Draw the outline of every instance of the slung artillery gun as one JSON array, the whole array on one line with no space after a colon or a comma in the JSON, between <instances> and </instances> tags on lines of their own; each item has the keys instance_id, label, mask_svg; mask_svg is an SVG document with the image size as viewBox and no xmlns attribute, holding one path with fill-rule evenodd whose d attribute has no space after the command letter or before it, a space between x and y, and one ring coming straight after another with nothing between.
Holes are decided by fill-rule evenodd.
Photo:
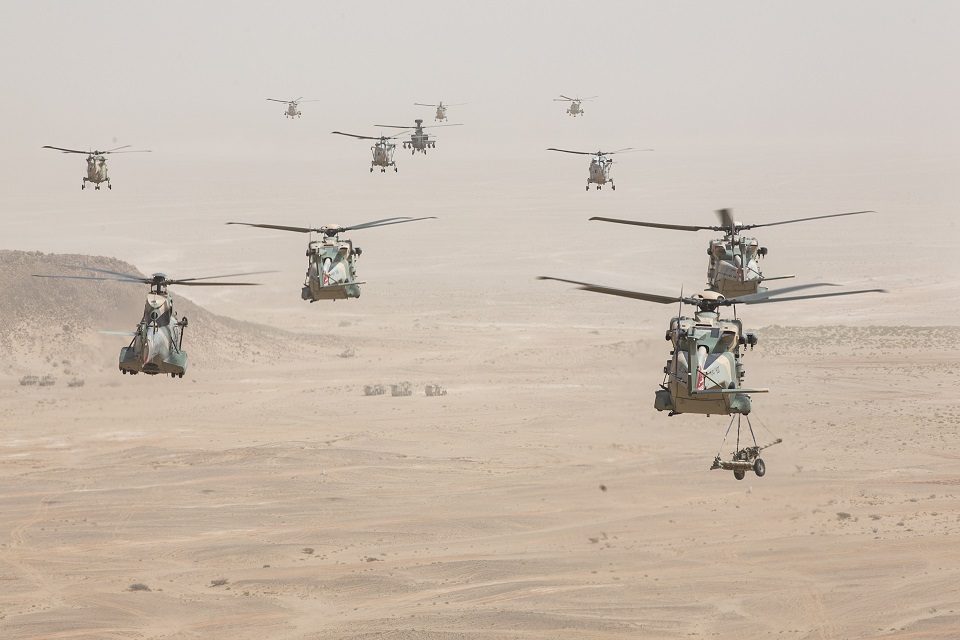
<instances>
[{"instance_id":1,"label":"slung artillery gun","mask_svg":"<svg viewBox=\"0 0 960 640\"><path fill-rule=\"evenodd\" d=\"M411 149L412 155L419 151L426 154L428 148L435 148L435 141L429 139L431 135L424 132L424 128L431 128L453 126L462 126L462 124L453 124L435 125L424 127L422 119L415 119L414 131L411 135L410 140L401 142L404 149ZM403 129L408 130L412 127L393 125L378 125L375 127Z\"/></svg>"},{"instance_id":2,"label":"slung artillery gun","mask_svg":"<svg viewBox=\"0 0 960 640\"><path fill-rule=\"evenodd\" d=\"M585 115L585 111L581 107L581 103L584 101L593 100L599 96L593 96L586 98L571 98L561 94L559 98L555 98L554 101L568 102L570 103L566 111L566 113L573 117Z\"/></svg>"},{"instance_id":3,"label":"slung artillery gun","mask_svg":"<svg viewBox=\"0 0 960 640\"><path fill-rule=\"evenodd\" d=\"M760 245L756 238L741 236L742 232L750 229L868 213L874 211L861 211L818 216L761 224L745 224L734 221L731 209L722 209L717 211L721 224L716 226L698 226L658 223L599 217L589 219L621 224L684 231L710 230L723 232L725 236L710 241L707 251L709 258L707 277L707 286L727 298L758 293L768 290L760 284L765 281L793 278L793 275L765 277L761 272L759 262L768 252L767 248Z\"/></svg>"},{"instance_id":4,"label":"slung artillery gun","mask_svg":"<svg viewBox=\"0 0 960 640\"><path fill-rule=\"evenodd\" d=\"M556 148L548 148L547 150L579 155L586 155L593 156L588 169L589 170L586 187L589 192L591 184L596 184L597 191L605 184L610 184L612 190L617 189L610 175L613 159L608 157L615 154L642 151L653 151L653 149L640 149L626 148L608 152L599 151L595 152L574 151Z\"/></svg>"},{"instance_id":5,"label":"slung artillery gun","mask_svg":"<svg viewBox=\"0 0 960 640\"><path fill-rule=\"evenodd\" d=\"M291 101L267 98L268 101L273 101L282 103L288 105L284 113L287 118L299 118L302 112L298 109L298 105L302 102L311 102L320 101L315 99L307 100L303 100L302 95L301 97Z\"/></svg>"},{"instance_id":6,"label":"slung artillery gun","mask_svg":"<svg viewBox=\"0 0 960 640\"><path fill-rule=\"evenodd\" d=\"M239 282L206 282L211 279L270 273L262 271L196 278L171 279L160 272L147 277L81 266L69 266L73 268L95 272L113 277L95 276L42 275L35 274L35 277L109 281L149 285L142 318L133 332L100 331L105 334L131 336L132 340L128 346L121 349L119 360L119 368L122 373L134 375L141 372L148 375L168 374L175 378L182 378L187 368L187 353L182 349L183 333L189 322L186 317L180 318L174 310L174 299L167 291L169 285L192 286L253 286L259 283Z\"/></svg>"},{"instance_id":7,"label":"slung artillery gun","mask_svg":"<svg viewBox=\"0 0 960 640\"><path fill-rule=\"evenodd\" d=\"M445 121L447 118L447 109L452 106L462 106L468 103L458 103L445 105L441 100L438 104L413 103L416 106L436 107L435 117L435 121Z\"/></svg>"},{"instance_id":8,"label":"slung artillery gun","mask_svg":"<svg viewBox=\"0 0 960 640\"><path fill-rule=\"evenodd\" d=\"M359 135L341 132L333 130L332 134L341 135L366 140L375 140L375 144L371 146L372 158L370 172L374 172L374 168L379 167L382 173L385 173L387 168L392 167L396 173L397 168L393 158L396 145L392 140L404 134L406 132L401 132L392 136L386 136L382 135L377 137Z\"/></svg>"},{"instance_id":9,"label":"slung artillery gun","mask_svg":"<svg viewBox=\"0 0 960 640\"><path fill-rule=\"evenodd\" d=\"M657 411L668 411L669 416L685 413L712 415L748 416L752 410L751 394L766 393L768 389L744 387L745 370L743 364L744 352L758 345L758 336L753 332L744 330L742 323L738 318L720 318L721 307L814 299L885 291L875 289L774 297L820 286L832 286L825 283L799 285L770 292L727 298L713 291L707 291L691 296L667 296L614 288L578 281L542 276L538 279L566 282L586 291L663 304L691 305L697 308L692 318L679 313L672 318L664 337L671 345L670 357L663 369L664 379L655 394L654 407Z\"/></svg>"},{"instance_id":10,"label":"slung artillery gun","mask_svg":"<svg viewBox=\"0 0 960 640\"><path fill-rule=\"evenodd\" d=\"M317 240L310 239L306 253L308 264L305 280L301 292L302 299L312 303L321 300L335 300L360 297L360 284L366 284L357 279L356 263L363 250L355 246L351 240L339 238L339 234L344 232L436 218L432 216L419 218L397 217L378 220L351 226L327 225L318 228L298 227L268 224L233 222L225 223L299 233L320 234L321 238Z\"/></svg>"},{"instance_id":11,"label":"slung artillery gun","mask_svg":"<svg viewBox=\"0 0 960 640\"><path fill-rule=\"evenodd\" d=\"M43 146L43 148L58 150L64 153L81 154L86 154L87 170L87 174L83 179L81 190L85 189L87 182L94 184L95 190L100 190L100 185L106 181L107 187L112 190L112 185L109 178L106 163L107 162L106 155L116 153L152 152L149 150L125 150L132 145L125 145L111 150L101 151L97 150L87 151L75 150L51 146Z\"/></svg>"}]
</instances>

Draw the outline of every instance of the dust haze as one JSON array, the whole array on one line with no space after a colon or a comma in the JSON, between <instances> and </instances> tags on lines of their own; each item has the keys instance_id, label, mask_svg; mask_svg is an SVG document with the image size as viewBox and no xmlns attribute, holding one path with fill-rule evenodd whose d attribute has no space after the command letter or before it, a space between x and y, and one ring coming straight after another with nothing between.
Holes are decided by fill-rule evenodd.
<instances>
[{"instance_id":1,"label":"dust haze","mask_svg":"<svg viewBox=\"0 0 960 640\"><path fill-rule=\"evenodd\" d=\"M0 346L6 357L0 377L0 634L5 638L422 638L955 637L960 632L957 463L960 303L957 261L960 142L956 3L557 2L545 7L514 3L101 2L95 5L7 2L0 34L3 156L0 160ZM708 470L714 455L732 450L724 416L659 415L652 404L670 348L663 335L675 308L585 293L535 276L548 275L670 295L704 286L710 232L684 233L587 222L590 215L709 226L722 206L746 224L869 209L877 213L755 230L768 253L763 273L889 293L737 309L761 343L745 356L748 384L772 389L753 402L757 441L785 440L767 452L764 478ZM140 317L145 286L32 278L76 265L181 278L266 270L259 287L170 289L190 321L183 343L192 363L183 379L120 376L115 359L125 339L98 330L131 330ZM309 304L300 300L307 236L226 225L230 221L307 226L357 223L393 216L437 216L434 220L347 233L362 250L360 299ZM433 110L412 103L457 103L427 156L396 150L397 173L370 173L370 142L331 135L330 130L380 136L374 123L432 122ZM80 190L84 159L39 147L108 148L127 144L153 153L109 156L112 191ZM588 159L547 149L654 148L656 152L616 156L616 190L584 191ZM557 95L599 95L571 119ZM286 119L278 100L300 97L302 118ZM379 383L388 393L366 397L364 387ZM427 397L427 385L442 385L448 395ZM411 396L389 394L409 382Z\"/></svg>"}]
</instances>

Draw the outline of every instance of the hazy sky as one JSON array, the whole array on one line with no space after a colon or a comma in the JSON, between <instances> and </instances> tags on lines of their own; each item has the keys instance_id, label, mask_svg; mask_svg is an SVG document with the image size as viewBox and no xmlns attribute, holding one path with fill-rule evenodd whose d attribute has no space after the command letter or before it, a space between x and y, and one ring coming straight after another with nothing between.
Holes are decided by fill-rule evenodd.
<instances>
[{"instance_id":1,"label":"hazy sky","mask_svg":"<svg viewBox=\"0 0 960 640\"><path fill-rule=\"evenodd\" d=\"M902 255L905 242L931 274L920 280L950 282L958 270L924 263L959 235L955 222L960 167L959 2L480 2L115 2L5 1L0 33L3 156L0 160L0 198L6 223L2 248L114 255L151 270L280 267L275 286L297 285L303 270L303 239L222 226L229 219L294 224L354 223L388 215L439 215L434 234L397 265L395 243L407 253L425 231L366 232L365 270L387 267L405 283L425 245L438 258L430 277L442 278L454 264L494 269L511 286L541 287L531 276L544 270L562 276L644 278L701 284L708 237L636 234L585 223L590 214L710 224L713 209L729 205L750 222L876 208L870 229L888 231L887 241L858 242L858 222L848 219L815 227L777 229L769 270L835 278L837 250L862 254L859 270L844 275L861 284L889 266L891 277L905 277L887 256ZM462 127L435 130L438 146L426 158L398 152L398 175L369 175L369 143L330 135L330 130L379 135L376 123L401 124L433 114L413 102L467 102L449 113ZM80 193L84 159L40 149L42 145L86 148L125 144L154 151L111 158L112 193ZM549 146L576 149L654 147L656 152L621 156L615 169L618 191L585 194L586 159L544 151ZM583 236L605 243L611 251L576 267L558 245ZM290 122L269 98L302 97L321 101L302 104L303 119ZM560 94L600 96L585 105L586 117L568 118ZM499 263L504 256L524 256L520 274Z\"/></svg>"}]
</instances>

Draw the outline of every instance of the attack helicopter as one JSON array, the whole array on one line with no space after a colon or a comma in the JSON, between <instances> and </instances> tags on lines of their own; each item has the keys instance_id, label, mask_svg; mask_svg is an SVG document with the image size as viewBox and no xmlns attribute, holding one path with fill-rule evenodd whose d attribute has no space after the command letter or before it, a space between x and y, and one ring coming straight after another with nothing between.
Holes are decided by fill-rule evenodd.
<instances>
[{"instance_id":1,"label":"attack helicopter","mask_svg":"<svg viewBox=\"0 0 960 640\"><path fill-rule=\"evenodd\" d=\"M593 216L589 219L622 224L685 231L711 230L724 232L724 237L712 240L707 249L709 260L707 276L707 286L727 298L758 293L768 290L760 284L765 281L794 278L790 275L765 277L760 271L759 260L768 254L768 249L759 245L757 239L740 236L742 231L763 227L870 213L875 211L861 211L818 216L761 224L745 224L734 221L730 208L716 211L721 223L717 226L694 226L645 222Z\"/></svg>"},{"instance_id":2,"label":"attack helicopter","mask_svg":"<svg viewBox=\"0 0 960 640\"><path fill-rule=\"evenodd\" d=\"M436 108L435 121L444 121L447 119L446 112L448 107L455 106L462 106L468 103L458 103L446 105L441 101L436 105L432 104L414 103L415 106L421 106L434 107Z\"/></svg>"},{"instance_id":3,"label":"attack helicopter","mask_svg":"<svg viewBox=\"0 0 960 640\"><path fill-rule=\"evenodd\" d=\"M589 174L587 179L586 190L589 191L591 184L596 184L596 190L601 189L602 185L609 183L614 191L616 188L610 175L611 168L614 161L606 156L621 153L643 151L653 151L653 149L640 149L626 148L608 152L599 151L593 152L574 151L555 148L548 148L548 150L573 154L594 156L591 160L589 167Z\"/></svg>"},{"instance_id":4,"label":"attack helicopter","mask_svg":"<svg viewBox=\"0 0 960 640\"><path fill-rule=\"evenodd\" d=\"M594 99L599 96L594 96L586 98L571 98L561 94L559 98L554 99L554 101L564 101L570 103L566 111L570 116L575 117L578 115L584 115L585 111L581 107L581 102Z\"/></svg>"},{"instance_id":5,"label":"attack helicopter","mask_svg":"<svg viewBox=\"0 0 960 640\"><path fill-rule=\"evenodd\" d=\"M320 101L315 99L309 100L303 100L301 96L295 100L287 101L286 100L272 99L268 98L267 100L283 103L288 105L284 115L289 118L300 117L302 112L298 109L298 105L302 102L311 102Z\"/></svg>"},{"instance_id":6,"label":"attack helicopter","mask_svg":"<svg viewBox=\"0 0 960 640\"><path fill-rule=\"evenodd\" d=\"M384 136L374 137L357 135L336 131L330 133L367 140L376 140L375 144L371 147L372 157L370 172L373 172L375 167L380 167L381 173L386 172L387 167L393 167L395 172L397 172L397 168L393 158L396 145L392 140L404 134L406 132L401 132L393 136Z\"/></svg>"},{"instance_id":7,"label":"attack helicopter","mask_svg":"<svg viewBox=\"0 0 960 640\"><path fill-rule=\"evenodd\" d=\"M683 316L681 312L671 320L664 339L671 343L670 357L663 369L664 379L655 394L654 407L657 411L668 411L668 417L684 413L712 415L716 414L747 417L748 426L752 405L752 394L769 392L764 388L750 388L743 386L745 371L742 360L748 347L751 351L759 342L756 333L744 330L742 323L738 318L720 318L721 307L745 305L793 301L871 293L883 293L884 289L871 289L774 297L820 286L835 286L824 283L798 285L782 289L728 298L714 291L705 291L692 296L668 296L620 289L578 281L541 276L540 280L553 280L576 285L581 290L663 304L691 305L697 308L692 317ZM748 463L758 476L765 474L765 465L758 455L764 447L757 446L754 438L754 446L737 450L729 462L714 461L715 467L733 470L737 479L741 479Z\"/></svg>"},{"instance_id":8,"label":"attack helicopter","mask_svg":"<svg viewBox=\"0 0 960 640\"><path fill-rule=\"evenodd\" d=\"M424 128L431 128L453 126L462 126L462 124L456 124L434 125L425 127L422 125L423 119L415 119L415 123L414 130L409 141L403 141L402 145L404 149L411 149L412 155L419 151L425 154L428 148L435 148L435 141L430 140L429 134L424 133ZM374 127L392 128L410 130L409 126L387 125L378 125Z\"/></svg>"},{"instance_id":9,"label":"attack helicopter","mask_svg":"<svg viewBox=\"0 0 960 640\"><path fill-rule=\"evenodd\" d=\"M142 372L147 375L169 374L172 378L182 378L187 368L187 353L182 349L183 333L188 324L187 316L178 319L178 314L174 311L173 298L167 291L169 285L198 286L254 286L259 283L239 282L205 282L210 279L269 273L262 271L196 278L170 279L165 274L157 273L147 277L82 266L69 266L72 268L95 272L113 277L95 276L44 275L33 274L37 277L111 281L149 285L143 315L134 332L100 331L105 334L131 336L132 340L128 346L121 349L119 360L119 370L124 374L135 375Z\"/></svg>"},{"instance_id":10,"label":"attack helicopter","mask_svg":"<svg viewBox=\"0 0 960 640\"><path fill-rule=\"evenodd\" d=\"M360 285L366 283L357 280L356 263L363 250L354 246L351 240L339 238L339 234L348 231L391 225L436 218L432 216L419 218L397 217L377 220L346 227L339 225L327 225L317 228L296 227L266 224L235 222L225 223L261 228L302 233L317 233L322 235L322 239L309 241L307 250L308 266L304 283L301 292L302 299L310 302L356 298L360 296Z\"/></svg>"},{"instance_id":11,"label":"attack helicopter","mask_svg":"<svg viewBox=\"0 0 960 640\"><path fill-rule=\"evenodd\" d=\"M74 150L51 146L43 146L43 148L58 150L64 153L87 154L87 176L83 178L81 189L85 189L87 181L95 184L95 190L100 190L101 183L106 182L108 189L112 188L106 165L106 154L115 153L152 152L149 150L135 150L121 151L132 145L125 145L111 150L101 151L97 150L89 151Z\"/></svg>"}]
</instances>

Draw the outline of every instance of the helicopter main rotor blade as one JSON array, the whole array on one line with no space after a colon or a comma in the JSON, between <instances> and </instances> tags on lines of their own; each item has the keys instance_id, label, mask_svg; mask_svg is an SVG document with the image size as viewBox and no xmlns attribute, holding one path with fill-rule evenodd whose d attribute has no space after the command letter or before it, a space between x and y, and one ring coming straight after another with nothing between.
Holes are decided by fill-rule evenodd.
<instances>
[{"instance_id":1,"label":"helicopter main rotor blade","mask_svg":"<svg viewBox=\"0 0 960 640\"><path fill-rule=\"evenodd\" d=\"M129 150L125 151L109 151L99 152L103 154L112 153L118 153L122 154L127 153L148 152L152 152L152 150Z\"/></svg>"},{"instance_id":2,"label":"helicopter main rotor blade","mask_svg":"<svg viewBox=\"0 0 960 640\"><path fill-rule=\"evenodd\" d=\"M181 281L168 281L164 284L171 285L196 286L258 286L263 283L235 282L203 282Z\"/></svg>"},{"instance_id":3,"label":"helicopter main rotor blade","mask_svg":"<svg viewBox=\"0 0 960 640\"><path fill-rule=\"evenodd\" d=\"M689 298L670 296L666 296L613 288L589 283L565 279L543 276L538 276L537 280L552 280L577 285L579 289L599 293L642 300L662 304L671 304L680 301L693 301Z\"/></svg>"},{"instance_id":4,"label":"helicopter main rotor blade","mask_svg":"<svg viewBox=\"0 0 960 640\"><path fill-rule=\"evenodd\" d=\"M405 217L399 218L391 218L364 223L348 227L343 227L340 231L346 231L390 225L416 221L430 219L436 219L435 215L426 217L414 218Z\"/></svg>"},{"instance_id":5,"label":"helicopter main rotor blade","mask_svg":"<svg viewBox=\"0 0 960 640\"><path fill-rule=\"evenodd\" d=\"M272 270L270 271L246 272L213 276L200 277L196 278L172 279L167 279L166 284L201 285L198 281L240 276L270 273L276 273ZM245 285L253 283L202 283L210 285Z\"/></svg>"},{"instance_id":6,"label":"helicopter main rotor blade","mask_svg":"<svg viewBox=\"0 0 960 640\"><path fill-rule=\"evenodd\" d=\"M241 225L262 228L287 231L302 233L317 232L321 231L317 229L277 225L252 223L234 222L227 222L226 225Z\"/></svg>"},{"instance_id":7,"label":"helicopter main rotor blade","mask_svg":"<svg viewBox=\"0 0 960 640\"><path fill-rule=\"evenodd\" d=\"M666 229L688 231L711 230L715 230L715 227L670 224L645 222L595 216L588 219L614 223L639 226Z\"/></svg>"},{"instance_id":8,"label":"helicopter main rotor blade","mask_svg":"<svg viewBox=\"0 0 960 640\"><path fill-rule=\"evenodd\" d=\"M598 155L594 152L586 152L567 150L555 148L548 148L545 150L548 150L567 153L581 155Z\"/></svg>"},{"instance_id":9,"label":"helicopter main rotor blade","mask_svg":"<svg viewBox=\"0 0 960 640\"><path fill-rule=\"evenodd\" d=\"M420 106L437 107L438 105L433 104L417 103L413 103L415 107L416 106Z\"/></svg>"},{"instance_id":10,"label":"helicopter main rotor blade","mask_svg":"<svg viewBox=\"0 0 960 640\"><path fill-rule=\"evenodd\" d=\"M855 215L867 213L876 213L876 211L870 210L866 211L861 211L810 217L762 224L741 225L740 229L744 230L763 227L774 226L793 223L807 221Z\"/></svg>"},{"instance_id":11,"label":"helicopter main rotor blade","mask_svg":"<svg viewBox=\"0 0 960 640\"><path fill-rule=\"evenodd\" d=\"M388 128L409 129L410 127L411 126L405 125L389 125L375 124L374 127Z\"/></svg>"},{"instance_id":12,"label":"helicopter main rotor blade","mask_svg":"<svg viewBox=\"0 0 960 640\"><path fill-rule=\"evenodd\" d=\"M63 279L77 279L101 281L105 281L122 282L138 284L150 284L152 280L140 279L116 278L93 276L80 276L58 275L32 274L33 277Z\"/></svg>"},{"instance_id":13,"label":"helicopter main rotor blade","mask_svg":"<svg viewBox=\"0 0 960 640\"><path fill-rule=\"evenodd\" d=\"M560 98L554 99L554 101L576 101L576 99L572 98L570 98L562 94L561 93Z\"/></svg>"},{"instance_id":14,"label":"helicopter main rotor blade","mask_svg":"<svg viewBox=\"0 0 960 640\"><path fill-rule=\"evenodd\" d=\"M65 267L70 268L92 271L102 273L140 282L151 282L152 279L142 276L107 270L76 265L64 265Z\"/></svg>"},{"instance_id":15,"label":"helicopter main rotor blade","mask_svg":"<svg viewBox=\"0 0 960 640\"><path fill-rule=\"evenodd\" d=\"M283 103L288 104L289 104L294 101L291 101L275 99L268 98L267 100L270 101L274 101Z\"/></svg>"},{"instance_id":16,"label":"helicopter main rotor blade","mask_svg":"<svg viewBox=\"0 0 960 640\"><path fill-rule=\"evenodd\" d=\"M865 290L846 291L830 293L793 296L784 298L774 297L765 297L758 299L752 299L752 296L747 296L724 300L724 303L741 304L756 304L778 302L802 300L820 298L854 295L866 293L887 293L887 289L863 289Z\"/></svg>"},{"instance_id":17,"label":"helicopter main rotor blade","mask_svg":"<svg viewBox=\"0 0 960 640\"><path fill-rule=\"evenodd\" d=\"M116 152L121 149L125 149L130 147L133 145L124 145L114 149L103 151L99 153L111 153Z\"/></svg>"},{"instance_id":18,"label":"helicopter main rotor blade","mask_svg":"<svg viewBox=\"0 0 960 640\"><path fill-rule=\"evenodd\" d=\"M46 148L50 149L59 150L65 153L91 154L91 151L85 151L75 150L63 148L52 146L44 146L40 148Z\"/></svg>"},{"instance_id":19,"label":"helicopter main rotor blade","mask_svg":"<svg viewBox=\"0 0 960 640\"><path fill-rule=\"evenodd\" d=\"M361 139L378 140L382 137L378 136L379 137L364 136L336 131L331 131L332 134L342 135L356 138Z\"/></svg>"}]
</instances>

